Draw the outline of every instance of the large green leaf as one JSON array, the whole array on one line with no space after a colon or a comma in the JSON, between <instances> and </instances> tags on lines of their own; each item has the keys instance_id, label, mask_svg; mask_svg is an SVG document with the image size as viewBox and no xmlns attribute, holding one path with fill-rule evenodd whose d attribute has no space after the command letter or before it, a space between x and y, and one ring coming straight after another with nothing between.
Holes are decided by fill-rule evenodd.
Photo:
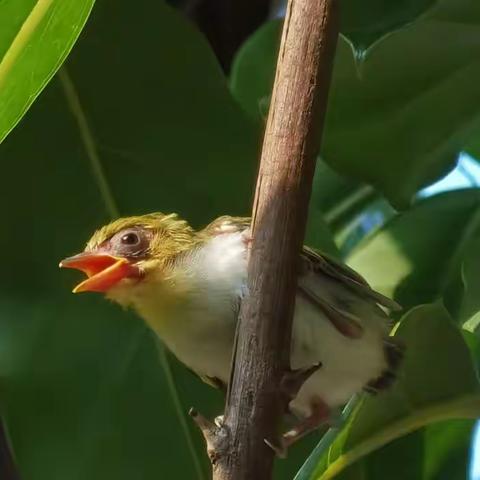
<instances>
[{"instance_id":1,"label":"large green leaf","mask_svg":"<svg viewBox=\"0 0 480 480\"><path fill-rule=\"evenodd\" d=\"M437 0L397 0L393 2L390 0L370 0L367 2L360 0L342 0L341 5L341 30L352 42L358 50L365 50L374 42L392 31L412 22L420 15L425 12L435 4Z\"/></svg>"},{"instance_id":2,"label":"large green leaf","mask_svg":"<svg viewBox=\"0 0 480 480\"><path fill-rule=\"evenodd\" d=\"M330 224L335 225L341 224L360 210L370 201L378 195L370 186L362 184L351 179L341 176L330 167L326 163L319 159L317 163L314 179L312 194L314 205L319 208L324 212L326 221Z\"/></svg>"},{"instance_id":3,"label":"large green leaf","mask_svg":"<svg viewBox=\"0 0 480 480\"><path fill-rule=\"evenodd\" d=\"M479 121L480 105L480 93L475 80L480 74L480 4L474 0L442 0L413 24L389 35L369 49L359 58L344 37L339 38L326 127L323 144L322 158L340 173L371 183L386 195L396 207L405 208L419 189L443 175L454 166L459 152L466 144L471 128ZM271 92L281 22L276 21L265 26L247 41L238 54L232 71L231 88L235 96L249 114L260 122L260 113Z\"/></svg>"},{"instance_id":4,"label":"large green leaf","mask_svg":"<svg viewBox=\"0 0 480 480\"><path fill-rule=\"evenodd\" d=\"M419 202L409 210L396 217L382 229L359 245L348 258L348 263L365 277L375 289L396 299L406 308L422 303L431 302L443 296L450 311L457 317L465 292L462 285L461 271L466 255L472 255L472 248L477 258L479 250L473 246L478 244L478 236L480 232L480 189L468 189L441 194ZM469 307L471 315L473 307Z\"/></svg>"},{"instance_id":5,"label":"large green leaf","mask_svg":"<svg viewBox=\"0 0 480 480\"><path fill-rule=\"evenodd\" d=\"M5 0L0 3L0 143L17 123L60 66L72 47L83 27L95 0Z\"/></svg>"},{"instance_id":6,"label":"large green leaf","mask_svg":"<svg viewBox=\"0 0 480 480\"><path fill-rule=\"evenodd\" d=\"M459 480L468 478L469 466L469 449L472 439L472 432L475 420L448 420L429 425L397 439L362 458L334 477L339 480L384 480L387 471L389 480ZM308 464L300 470L295 480L311 480L312 469L308 469Z\"/></svg>"},{"instance_id":7,"label":"large green leaf","mask_svg":"<svg viewBox=\"0 0 480 480\"><path fill-rule=\"evenodd\" d=\"M365 236L386 223L395 213L389 203L371 186L354 181L340 175L330 168L326 163L319 159L317 163L313 184L312 199L310 206L310 216L320 211L331 232L334 234L335 242L339 249L342 256L346 256ZM309 242L313 239L307 234L306 241ZM318 220L313 224L317 229Z\"/></svg>"},{"instance_id":8,"label":"large green leaf","mask_svg":"<svg viewBox=\"0 0 480 480\"><path fill-rule=\"evenodd\" d=\"M376 397L365 398L361 400L335 439L331 434L322 440L307 463L297 476L297 480L325 480L333 478L383 478L379 473L392 468L394 478L443 478L439 474L448 452L445 445L458 448L470 434L471 423L461 427L448 423L423 432L424 439L415 436L401 440L404 436L434 423L455 419L474 419L480 415L480 391L475 364L459 329L454 325L446 311L438 305L425 305L412 310L405 316L396 333L407 345L405 361L397 381L392 389ZM398 442L387 447L393 452L378 452L379 456L365 459L367 455L395 440ZM402 456L393 456L399 449L410 452L408 459L413 458L411 464ZM394 476L397 470L404 473L403 477ZM361 476L366 468L369 476ZM428 440L434 435L434 443ZM412 468L416 469L416 473L412 474ZM385 462L389 457L388 468Z\"/></svg>"}]
</instances>

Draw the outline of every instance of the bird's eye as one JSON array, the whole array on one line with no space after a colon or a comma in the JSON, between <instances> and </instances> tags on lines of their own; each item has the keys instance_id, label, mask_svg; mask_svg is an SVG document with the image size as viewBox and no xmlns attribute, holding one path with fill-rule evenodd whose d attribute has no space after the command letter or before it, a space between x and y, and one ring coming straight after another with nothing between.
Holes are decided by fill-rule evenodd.
<instances>
[{"instance_id":1,"label":"bird's eye","mask_svg":"<svg viewBox=\"0 0 480 480\"><path fill-rule=\"evenodd\" d=\"M140 228L131 228L120 232L111 239L110 243L112 251L118 255L128 257L138 257L143 255L149 249L150 236L149 232Z\"/></svg>"},{"instance_id":2,"label":"bird's eye","mask_svg":"<svg viewBox=\"0 0 480 480\"><path fill-rule=\"evenodd\" d=\"M133 232L131 232L124 234L121 238L121 242L123 245L132 246L138 245L140 242L140 238L138 234Z\"/></svg>"}]
</instances>

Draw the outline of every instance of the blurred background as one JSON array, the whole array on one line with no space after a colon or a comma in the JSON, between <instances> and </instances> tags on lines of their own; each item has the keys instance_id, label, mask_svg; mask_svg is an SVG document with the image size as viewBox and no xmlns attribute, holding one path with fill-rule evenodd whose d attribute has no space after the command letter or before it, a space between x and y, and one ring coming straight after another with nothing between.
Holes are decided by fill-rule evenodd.
<instances>
[{"instance_id":1,"label":"blurred background","mask_svg":"<svg viewBox=\"0 0 480 480\"><path fill-rule=\"evenodd\" d=\"M0 410L3 428L0 444L0 480L207 479L210 471L202 440L186 414L191 405L210 417L222 412L223 398L170 357L161 354L153 336L136 316L93 294L73 295L69 292L79 277L75 272L57 270L59 260L81 250L94 229L115 217L156 211L177 212L198 228L220 214L249 215L262 136L268 110L285 2L272 0L138 0L134 3L123 0L6 0L0 3L0 217ZM408 356L397 386L379 397L353 399L343 428L311 435L290 451L288 459L276 463L276 479L367 480L445 480L480 479L480 439L474 420L480 416L479 362L480 260L480 3L476 0L340 0L341 22L326 127L315 175L306 242L354 267L378 290L404 305L395 330L408 344Z\"/></svg>"}]
</instances>

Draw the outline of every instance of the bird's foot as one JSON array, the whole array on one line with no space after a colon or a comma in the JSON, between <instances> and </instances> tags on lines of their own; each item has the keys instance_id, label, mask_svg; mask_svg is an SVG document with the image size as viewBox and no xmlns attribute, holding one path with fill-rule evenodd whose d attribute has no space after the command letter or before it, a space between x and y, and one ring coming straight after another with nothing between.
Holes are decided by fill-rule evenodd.
<instances>
[{"instance_id":1,"label":"bird's foot","mask_svg":"<svg viewBox=\"0 0 480 480\"><path fill-rule=\"evenodd\" d=\"M274 441L265 439L265 443L273 449L278 458L286 458L289 447L308 434L316 430L322 426L327 425L334 427L339 425L340 419L339 415L333 413L325 402L319 398L314 398L311 403L311 414L290 430L285 433L278 439Z\"/></svg>"}]
</instances>

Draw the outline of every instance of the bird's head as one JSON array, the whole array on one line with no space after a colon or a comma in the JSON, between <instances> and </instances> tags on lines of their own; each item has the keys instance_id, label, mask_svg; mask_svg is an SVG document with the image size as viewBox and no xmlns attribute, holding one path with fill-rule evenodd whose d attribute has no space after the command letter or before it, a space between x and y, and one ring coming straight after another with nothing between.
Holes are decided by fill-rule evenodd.
<instances>
[{"instance_id":1,"label":"bird's head","mask_svg":"<svg viewBox=\"0 0 480 480\"><path fill-rule=\"evenodd\" d=\"M65 259L60 262L60 267L77 269L85 273L89 277L74 288L73 293L88 291L103 292L110 296L111 291L125 291L132 290L132 286L148 282L154 275L157 279L178 254L192 247L195 242L195 232L185 221L181 220L174 214L167 215L160 213L154 213L148 215L123 218L117 220L101 228L91 237L82 253Z\"/></svg>"}]
</instances>

